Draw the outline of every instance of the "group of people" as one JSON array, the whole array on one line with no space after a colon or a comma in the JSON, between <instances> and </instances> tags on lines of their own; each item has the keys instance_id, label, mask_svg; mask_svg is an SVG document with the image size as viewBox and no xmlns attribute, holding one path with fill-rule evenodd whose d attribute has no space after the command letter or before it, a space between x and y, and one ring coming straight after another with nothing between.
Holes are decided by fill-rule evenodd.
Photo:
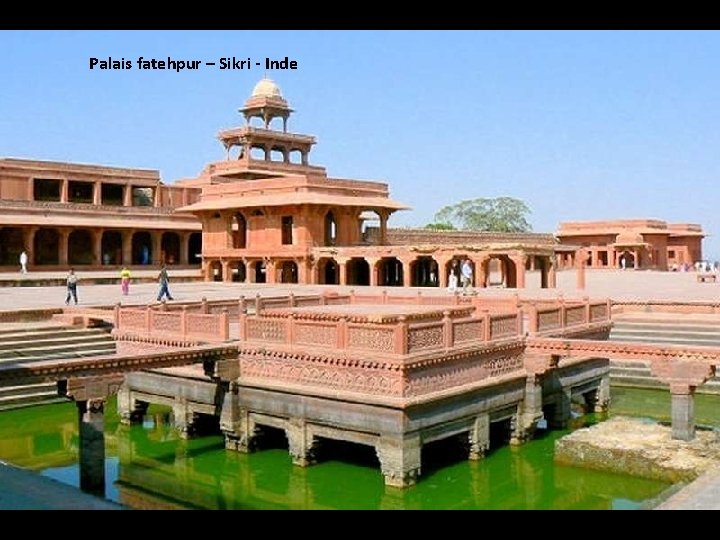
<instances>
[{"instance_id":1,"label":"group of people","mask_svg":"<svg viewBox=\"0 0 720 540\"><path fill-rule=\"evenodd\" d=\"M472 287L473 268L470 260L466 257L458 270L458 260L453 260L448 280L448 291L453 293L457 290L459 277L462 286L463 296L473 292Z\"/></svg>"},{"instance_id":2,"label":"group of people","mask_svg":"<svg viewBox=\"0 0 720 540\"><path fill-rule=\"evenodd\" d=\"M65 303L68 306L73 299L75 305L79 304L77 292L78 284L78 278L74 271L74 268L70 268L69 272L66 278L66 288L67 292ZM169 276L166 266L162 265L160 272L158 275L158 280L160 287L157 297L157 302L162 301L164 297L172 301L173 299L169 289ZM120 272L121 293L125 296L129 296L129 289L131 278L131 272L125 265ZM26 272L24 265L22 272Z\"/></svg>"}]
</instances>

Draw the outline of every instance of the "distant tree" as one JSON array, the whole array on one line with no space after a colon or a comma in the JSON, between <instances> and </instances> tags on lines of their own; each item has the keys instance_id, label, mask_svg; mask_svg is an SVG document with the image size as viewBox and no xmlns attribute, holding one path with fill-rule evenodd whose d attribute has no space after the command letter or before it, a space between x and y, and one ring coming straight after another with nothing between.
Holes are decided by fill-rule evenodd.
<instances>
[{"instance_id":1,"label":"distant tree","mask_svg":"<svg viewBox=\"0 0 720 540\"><path fill-rule=\"evenodd\" d=\"M456 227L450 223L435 222L427 224L424 228L426 229L435 230L456 230Z\"/></svg>"},{"instance_id":2,"label":"distant tree","mask_svg":"<svg viewBox=\"0 0 720 540\"><path fill-rule=\"evenodd\" d=\"M533 229L525 217L532 212L522 200L510 197L499 197L497 198L481 198L462 201L456 204L443 207L434 216L435 224L444 224L466 230L474 230L504 232L528 232Z\"/></svg>"}]
</instances>

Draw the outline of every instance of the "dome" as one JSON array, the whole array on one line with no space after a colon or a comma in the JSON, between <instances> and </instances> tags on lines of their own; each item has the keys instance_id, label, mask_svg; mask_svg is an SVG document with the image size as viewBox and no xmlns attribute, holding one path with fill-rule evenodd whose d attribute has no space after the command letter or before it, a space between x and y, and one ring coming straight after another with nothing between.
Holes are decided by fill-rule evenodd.
<instances>
[{"instance_id":1,"label":"dome","mask_svg":"<svg viewBox=\"0 0 720 540\"><path fill-rule=\"evenodd\" d=\"M258 82L255 86L252 92L251 97L275 97L282 98L280 90L276 83L272 80L266 77Z\"/></svg>"}]
</instances>

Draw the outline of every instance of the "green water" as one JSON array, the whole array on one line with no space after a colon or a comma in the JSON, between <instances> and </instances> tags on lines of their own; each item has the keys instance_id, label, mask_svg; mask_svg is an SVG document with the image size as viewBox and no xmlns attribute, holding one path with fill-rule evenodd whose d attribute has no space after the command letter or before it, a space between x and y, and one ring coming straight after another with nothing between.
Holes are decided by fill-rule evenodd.
<instances>
[{"instance_id":1,"label":"green water","mask_svg":"<svg viewBox=\"0 0 720 540\"><path fill-rule=\"evenodd\" d=\"M385 487L373 449L345 444L325 444L319 463L305 469L293 466L282 440L268 442L265 449L249 455L224 450L221 436L213 435L186 441L179 439L174 429L167 424L167 410L151 406L143 426L120 426L113 402L106 410L107 498L132 506L148 508L265 509L637 509L669 487L667 483L553 464L553 442L568 431L551 431L520 447L498 446L483 461L467 462L462 445L456 439L427 446L423 453L423 474L417 486L404 490ZM35 407L0 413L0 460L22 466L75 486L79 485L77 419L74 403ZM612 414L629 414L665 420L669 417L669 393L660 391L613 389ZM696 407L699 424L720 426L720 397L698 396Z\"/></svg>"}]
</instances>

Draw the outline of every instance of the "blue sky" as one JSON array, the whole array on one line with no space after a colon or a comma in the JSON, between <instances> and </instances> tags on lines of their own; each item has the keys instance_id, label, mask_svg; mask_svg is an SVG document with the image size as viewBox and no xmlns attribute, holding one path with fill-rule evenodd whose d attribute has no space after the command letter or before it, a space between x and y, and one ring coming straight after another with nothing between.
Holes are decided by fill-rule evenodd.
<instances>
[{"instance_id":1,"label":"blue sky","mask_svg":"<svg viewBox=\"0 0 720 540\"><path fill-rule=\"evenodd\" d=\"M327 167L330 176L387 181L393 197L414 207L393 217L392 226L424 226L441 206L465 199L506 195L521 198L533 209L529 219L535 231L552 232L564 220L646 217L702 224L708 234L704 248L708 258L720 259L718 190L720 166L720 32L712 31L126 31L0 31L0 156L69 161L159 169L164 182L197 175L208 162L224 159L224 149L215 138L218 130L243 124L238 111L265 70L255 66L249 70L222 70L205 66L196 71L138 71L136 58L217 60L229 56L259 60L288 57L298 62L298 70L269 72L295 110L288 129L318 137L310 162ZM132 60L132 70L89 70L90 57Z\"/></svg>"}]
</instances>

